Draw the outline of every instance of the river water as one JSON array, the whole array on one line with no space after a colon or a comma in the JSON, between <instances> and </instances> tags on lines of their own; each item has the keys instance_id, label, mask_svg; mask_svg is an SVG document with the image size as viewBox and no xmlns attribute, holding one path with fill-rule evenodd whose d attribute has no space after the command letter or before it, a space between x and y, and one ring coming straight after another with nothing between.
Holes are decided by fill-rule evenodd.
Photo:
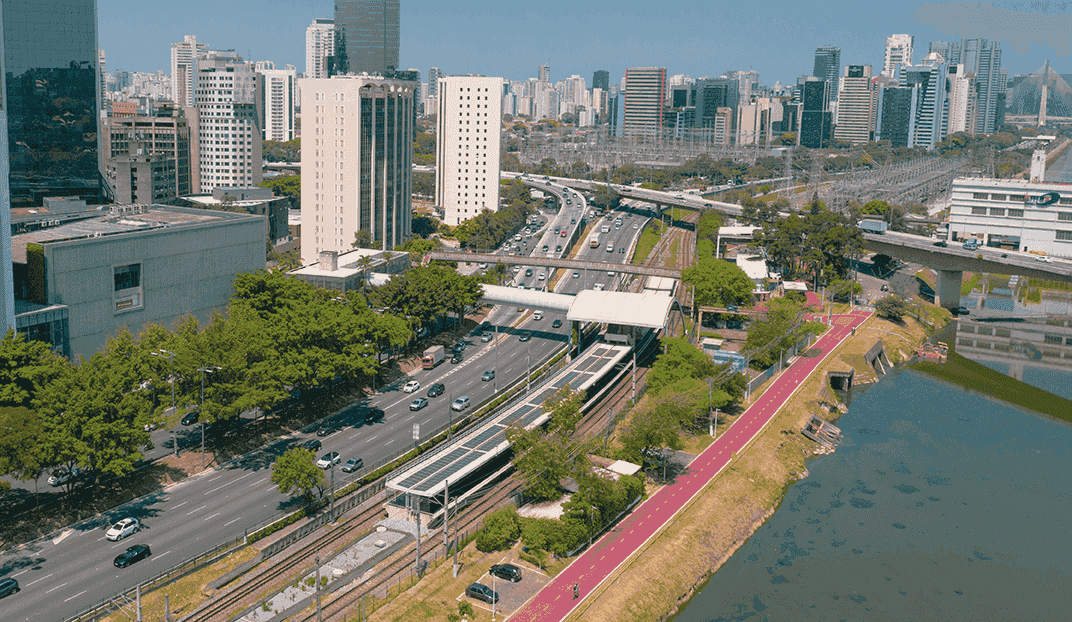
<instances>
[{"instance_id":1,"label":"river water","mask_svg":"<svg viewBox=\"0 0 1072 622\"><path fill-rule=\"evenodd\" d=\"M850 409L838 423L846 439L835 453L809 461L810 476L791 487L778 511L733 556L674 621L901 620L1055 620L1072 618L1069 608L1072 576L1072 427L910 371L893 373L865 391L854 393Z\"/></svg>"}]
</instances>

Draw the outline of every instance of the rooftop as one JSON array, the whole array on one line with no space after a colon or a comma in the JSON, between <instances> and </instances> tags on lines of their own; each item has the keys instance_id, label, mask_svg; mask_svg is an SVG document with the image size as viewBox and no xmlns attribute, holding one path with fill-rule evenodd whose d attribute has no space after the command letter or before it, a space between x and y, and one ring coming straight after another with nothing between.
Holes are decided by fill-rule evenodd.
<instances>
[{"instance_id":1,"label":"rooftop","mask_svg":"<svg viewBox=\"0 0 1072 622\"><path fill-rule=\"evenodd\" d=\"M657 329L663 327L665 323L675 299L667 294L659 292L645 292L638 294L634 293L590 290L584 290L576 295L567 315L568 321L594 322L634 326Z\"/></svg>"}]
</instances>

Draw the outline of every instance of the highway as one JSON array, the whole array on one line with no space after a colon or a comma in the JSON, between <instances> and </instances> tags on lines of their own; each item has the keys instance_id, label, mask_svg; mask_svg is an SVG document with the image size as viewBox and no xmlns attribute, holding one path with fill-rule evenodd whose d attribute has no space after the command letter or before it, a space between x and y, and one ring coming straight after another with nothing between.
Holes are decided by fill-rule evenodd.
<instances>
[{"instance_id":1,"label":"highway","mask_svg":"<svg viewBox=\"0 0 1072 622\"><path fill-rule=\"evenodd\" d=\"M16 577L23 591L0 601L0 620L62 620L198 554L229 541L297 507L293 499L278 492L270 480L272 461L286 450L314 437L315 424L301 433L277 440L260 450L66 529L51 539L41 539L0 555L0 577ZM324 439L319 455L333 450L341 453L341 463L356 455L363 458L366 468L350 475L335 470L336 487L340 487L413 445L412 424L420 424L422 441L448 422L452 399L468 394L474 407L517 378L566 342L567 324L552 330L553 313L538 321L513 308L496 307L487 319L497 328L498 339L482 344L478 331L468 337L462 362L453 365L445 361L433 370L419 370L381 389L375 396L331 416L345 427ZM144 530L116 543L103 538L109 525L128 515L141 520ZM149 544L152 556L124 569L114 568L112 559L133 544ZM610 286L610 279L605 274L561 279L559 291L571 294L597 282ZM447 390L423 409L412 413L407 406L436 382L444 382ZM629 250L639 231L627 223L639 221L635 216L607 239ZM563 210L548 224L547 239L556 222L582 221L573 210ZM364 413L374 406L387 412L382 421L364 424ZM405 395L401 387L411 378L420 382L421 389ZM168 430L154 432L159 447L171 435ZM518 328L532 333L531 342L519 343ZM480 375L495 368L497 380L484 382ZM605 252L584 246L580 253ZM612 253L623 262L629 254ZM198 428L184 428L188 436ZM583 198L576 209L584 210Z\"/></svg>"}]
</instances>

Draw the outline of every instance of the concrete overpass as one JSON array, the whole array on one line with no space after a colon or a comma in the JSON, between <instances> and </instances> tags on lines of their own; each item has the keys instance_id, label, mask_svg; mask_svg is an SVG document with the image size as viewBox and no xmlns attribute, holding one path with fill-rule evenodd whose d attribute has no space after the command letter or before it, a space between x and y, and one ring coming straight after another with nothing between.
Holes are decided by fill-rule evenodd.
<instances>
[{"instance_id":1,"label":"concrete overpass","mask_svg":"<svg viewBox=\"0 0 1072 622\"><path fill-rule=\"evenodd\" d=\"M1060 260L1049 262L1038 261L1037 255L986 247L971 251L963 248L963 243L950 241L946 247L935 246L935 239L894 232L876 234L864 232L863 236L866 249L906 261L925 265L935 270L938 276L935 303L951 310L959 306L962 275L964 271L984 273L1011 274L1027 277L1072 283L1072 263Z\"/></svg>"},{"instance_id":2,"label":"concrete overpass","mask_svg":"<svg viewBox=\"0 0 1072 622\"><path fill-rule=\"evenodd\" d=\"M681 270L607 262L594 262L534 256L485 254L435 251L425 254L426 259L460 262L476 262L492 264L498 263L531 266L540 266L552 268L583 269L602 271L609 271L650 276L668 277L675 279L681 279Z\"/></svg>"}]
</instances>

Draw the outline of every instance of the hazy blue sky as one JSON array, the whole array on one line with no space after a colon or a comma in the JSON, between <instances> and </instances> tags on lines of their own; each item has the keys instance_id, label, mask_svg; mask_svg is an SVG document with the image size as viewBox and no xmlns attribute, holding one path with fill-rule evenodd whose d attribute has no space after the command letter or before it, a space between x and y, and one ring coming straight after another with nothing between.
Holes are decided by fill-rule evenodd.
<instances>
[{"instance_id":1,"label":"hazy blue sky","mask_svg":"<svg viewBox=\"0 0 1072 622\"><path fill-rule=\"evenodd\" d=\"M437 66L449 73L475 73L517 80L535 76L538 64L550 63L554 81L577 73L590 83L594 69L608 69L613 83L631 66L666 66L668 75L716 76L728 69L756 69L763 84L793 82L797 76L811 73L815 46L840 46L842 64L871 64L880 71L885 37L898 32L916 35L916 62L923 58L929 42L979 36L1003 41L1003 64L1012 75L1034 71L1047 59L1060 73L1072 73L1069 51L1071 2L1027 3L969 4L963 3L911 4L865 0L807 0L788 2L702 2L678 0L545 0L538 2L482 0L448 1L402 0L400 67L418 67L426 80L428 67ZM98 0L100 45L106 52L106 70L170 71L170 44L191 33L215 49L234 49L250 60L273 60L279 68L288 62L305 71L304 32L313 18L332 18L334 2L323 0L253 0L161 2Z\"/></svg>"}]
</instances>

